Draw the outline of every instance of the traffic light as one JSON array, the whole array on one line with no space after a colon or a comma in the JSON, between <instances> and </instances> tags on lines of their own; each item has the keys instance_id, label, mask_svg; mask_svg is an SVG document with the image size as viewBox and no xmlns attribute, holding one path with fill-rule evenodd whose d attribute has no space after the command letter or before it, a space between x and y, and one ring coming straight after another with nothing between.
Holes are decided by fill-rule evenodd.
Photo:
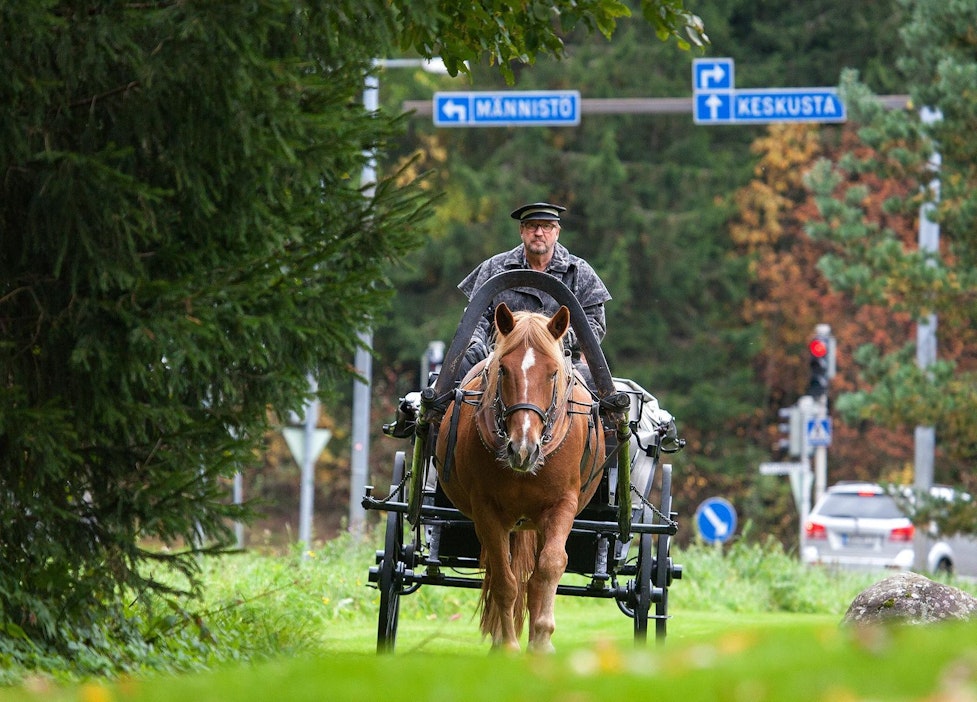
<instances>
[{"instance_id":1,"label":"traffic light","mask_svg":"<svg viewBox=\"0 0 977 702\"><path fill-rule=\"evenodd\" d=\"M786 451L791 457L800 457L802 452L802 427L803 417L800 408L796 406L782 408L777 412L781 421L778 425L778 430L781 436L778 442L779 448Z\"/></svg>"},{"instance_id":2,"label":"traffic light","mask_svg":"<svg viewBox=\"0 0 977 702\"><path fill-rule=\"evenodd\" d=\"M834 341L830 336L819 333L808 343L810 372L810 378L807 390L807 394L815 398L821 398L827 394L829 381L833 370L831 360L834 349Z\"/></svg>"}]
</instances>

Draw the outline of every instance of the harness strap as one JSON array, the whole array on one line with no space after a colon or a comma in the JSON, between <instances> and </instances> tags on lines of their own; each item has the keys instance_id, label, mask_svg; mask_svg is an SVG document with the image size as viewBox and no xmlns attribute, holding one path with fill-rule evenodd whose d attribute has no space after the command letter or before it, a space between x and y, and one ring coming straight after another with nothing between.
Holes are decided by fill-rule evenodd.
<instances>
[{"instance_id":1,"label":"harness strap","mask_svg":"<svg viewBox=\"0 0 977 702\"><path fill-rule=\"evenodd\" d=\"M449 482L454 460L454 453L457 437L458 428L460 421L460 413L463 402L464 396L463 390L457 387L454 391L454 403L449 426L444 464L440 471L440 477L443 482Z\"/></svg>"},{"instance_id":2,"label":"harness strap","mask_svg":"<svg viewBox=\"0 0 977 702\"><path fill-rule=\"evenodd\" d=\"M536 405L531 403L518 403L510 406L506 406L504 411L502 414L503 419L507 419L515 412L521 410L526 410L534 412L539 416L544 423L548 423L549 420L546 412Z\"/></svg>"},{"instance_id":3,"label":"harness strap","mask_svg":"<svg viewBox=\"0 0 977 702\"><path fill-rule=\"evenodd\" d=\"M589 473L586 478L582 483L580 490L581 494L585 493L596 478L601 474L603 469L599 470L595 470L597 465L598 457L594 454L593 443L597 435L597 428L598 415L597 404L593 403L591 412L588 416L588 427L587 440L580 464L580 470L582 477L587 470L589 464Z\"/></svg>"}]
</instances>

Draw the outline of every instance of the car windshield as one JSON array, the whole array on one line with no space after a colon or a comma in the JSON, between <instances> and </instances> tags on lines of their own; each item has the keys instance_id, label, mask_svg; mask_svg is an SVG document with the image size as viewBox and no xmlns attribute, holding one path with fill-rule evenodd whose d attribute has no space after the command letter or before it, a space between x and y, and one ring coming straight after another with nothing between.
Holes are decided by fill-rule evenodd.
<instances>
[{"instance_id":1,"label":"car windshield","mask_svg":"<svg viewBox=\"0 0 977 702\"><path fill-rule=\"evenodd\" d=\"M833 517L890 519L903 518L904 514L900 510L894 499L888 494L873 494L867 495L852 493L834 493L828 495L818 512L823 515Z\"/></svg>"}]
</instances>

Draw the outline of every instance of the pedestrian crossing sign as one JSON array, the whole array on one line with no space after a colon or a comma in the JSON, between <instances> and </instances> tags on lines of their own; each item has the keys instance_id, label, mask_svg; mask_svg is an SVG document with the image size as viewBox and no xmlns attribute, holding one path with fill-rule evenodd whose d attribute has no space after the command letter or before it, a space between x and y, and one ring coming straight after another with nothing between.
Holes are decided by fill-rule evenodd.
<instances>
[{"instance_id":1,"label":"pedestrian crossing sign","mask_svg":"<svg viewBox=\"0 0 977 702\"><path fill-rule=\"evenodd\" d=\"M807 419L806 435L808 447L826 447L831 445L832 437L832 425L830 417Z\"/></svg>"}]
</instances>

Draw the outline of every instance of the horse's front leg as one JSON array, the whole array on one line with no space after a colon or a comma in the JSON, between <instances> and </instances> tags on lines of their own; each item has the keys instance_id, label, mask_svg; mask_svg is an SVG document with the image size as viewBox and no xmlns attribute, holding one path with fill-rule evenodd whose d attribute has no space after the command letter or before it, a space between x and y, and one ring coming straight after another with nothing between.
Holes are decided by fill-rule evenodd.
<instances>
[{"instance_id":1,"label":"horse's front leg","mask_svg":"<svg viewBox=\"0 0 977 702\"><path fill-rule=\"evenodd\" d=\"M491 637L493 649L520 652L520 645L516 631L514 614L519 592L519 584L510 562L511 557L509 531L493 520L476 520L477 534L482 545L485 562L485 576L482 593L482 602L481 629L483 634ZM491 526L484 524L489 521Z\"/></svg>"},{"instance_id":2,"label":"horse's front leg","mask_svg":"<svg viewBox=\"0 0 977 702\"><path fill-rule=\"evenodd\" d=\"M550 639L555 629L555 618L554 609L557 587L566 569L568 560L566 544L572 525L574 514L573 508L569 506L560 506L548 518L538 523L539 543L536 569L527 584L528 606L530 622L528 647L530 651L547 653L555 651Z\"/></svg>"}]
</instances>

